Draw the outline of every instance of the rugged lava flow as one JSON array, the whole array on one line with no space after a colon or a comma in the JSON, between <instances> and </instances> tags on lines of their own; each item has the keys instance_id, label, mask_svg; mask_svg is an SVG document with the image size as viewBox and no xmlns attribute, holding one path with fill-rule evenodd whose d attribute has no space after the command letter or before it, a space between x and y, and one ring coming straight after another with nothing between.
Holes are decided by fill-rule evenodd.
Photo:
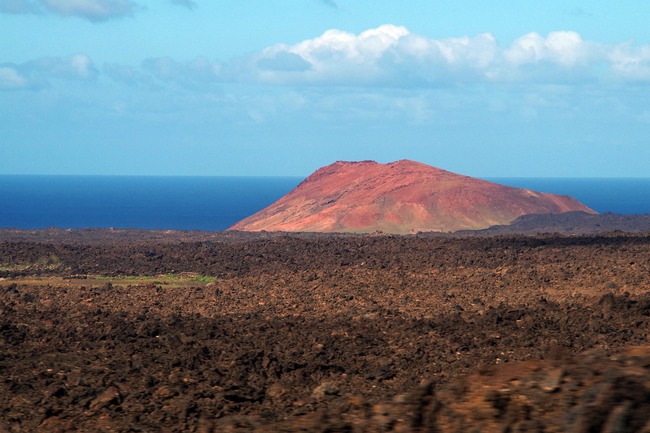
<instances>
[{"instance_id":1,"label":"rugged lava flow","mask_svg":"<svg viewBox=\"0 0 650 433\"><path fill-rule=\"evenodd\" d=\"M380 164L372 161L352 162L337 162L316 171L291 192L270 206L232 226L231 230L254 231L324 232L382 232L403 234L424 231L444 232L473 229L482 229L496 225L509 224L519 216L531 214L554 214L572 211L595 212L573 198L506 186L457 174L409 160L402 160L387 164Z\"/></svg>"},{"instance_id":2,"label":"rugged lava flow","mask_svg":"<svg viewBox=\"0 0 650 433\"><path fill-rule=\"evenodd\" d=\"M328 234L175 233L149 232L149 237L116 230L75 231L44 241L0 241L0 432L352 432L453 433L480 432L650 432L650 348L628 349L650 341L650 234L503 236L490 237L334 235ZM177 286L162 274L211 276L211 280L195 280L195 287ZM123 275L151 276L141 282Z\"/></svg>"}]
</instances>

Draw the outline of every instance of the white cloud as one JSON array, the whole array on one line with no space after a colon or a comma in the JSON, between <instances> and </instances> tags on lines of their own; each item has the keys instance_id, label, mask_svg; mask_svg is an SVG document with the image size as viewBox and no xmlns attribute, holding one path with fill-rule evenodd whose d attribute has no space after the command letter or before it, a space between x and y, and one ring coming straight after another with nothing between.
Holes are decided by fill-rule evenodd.
<instances>
[{"instance_id":1,"label":"white cloud","mask_svg":"<svg viewBox=\"0 0 650 433\"><path fill-rule=\"evenodd\" d=\"M49 13L64 16L75 16L95 22L99 22L132 15L134 12L145 9L144 3L133 0L0 0L0 13L23 14L45 14ZM170 3L192 9L196 8L197 4L194 0L169 0Z\"/></svg>"},{"instance_id":2,"label":"white cloud","mask_svg":"<svg viewBox=\"0 0 650 433\"><path fill-rule=\"evenodd\" d=\"M85 18L92 21L101 21L122 16L131 15L136 7L136 3L130 0L41 0L46 9L57 14L68 16L77 16Z\"/></svg>"},{"instance_id":3,"label":"white cloud","mask_svg":"<svg viewBox=\"0 0 650 433\"><path fill-rule=\"evenodd\" d=\"M315 84L325 82L348 84L372 81L377 82L383 81L387 72L379 63L383 56L397 44L400 38L409 34L405 27L387 25L366 31L358 35L338 30L328 30L322 36L291 46L280 44L267 48L247 61L241 75L264 82L279 83L295 81ZM267 68L269 63L277 64L279 59L284 59L286 65L289 58L294 65L300 64L300 68Z\"/></svg>"},{"instance_id":4,"label":"white cloud","mask_svg":"<svg viewBox=\"0 0 650 433\"><path fill-rule=\"evenodd\" d=\"M623 79L650 80L650 46L632 48L625 45L606 45L583 40L580 34L570 31L555 31L545 36L535 33L525 34L506 47L500 46L492 34L486 33L470 37L431 39L411 33L406 27L385 25L357 34L337 30L328 30L320 36L291 45L279 44L271 46L248 58L240 60L230 67L232 77L238 80L277 84L348 85L380 85L391 86L444 85L475 82L533 82L556 83L617 78Z\"/></svg>"},{"instance_id":5,"label":"white cloud","mask_svg":"<svg viewBox=\"0 0 650 433\"><path fill-rule=\"evenodd\" d=\"M608 52L608 59L611 63L614 74L621 79L635 81L650 81L650 46L644 46L637 48L633 47L628 44L623 44Z\"/></svg>"},{"instance_id":6,"label":"white cloud","mask_svg":"<svg viewBox=\"0 0 650 433\"><path fill-rule=\"evenodd\" d=\"M578 33L570 31L550 32L546 38L536 33L529 33L515 40L510 47L503 51L503 57L508 64L515 67L545 63L553 65L561 69L570 69L585 66L591 61L597 60L601 55L599 47L595 44L584 41Z\"/></svg>"},{"instance_id":7,"label":"white cloud","mask_svg":"<svg viewBox=\"0 0 650 433\"><path fill-rule=\"evenodd\" d=\"M60 78L74 80L91 80L97 77L98 72L89 56L82 54L59 57L46 57L37 59L24 64L24 69L30 73L45 78Z\"/></svg>"},{"instance_id":8,"label":"white cloud","mask_svg":"<svg viewBox=\"0 0 650 433\"><path fill-rule=\"evenodd\" d=\"M298 54L284 51L279 51L271 57L263 57L257 62L257 66L263 70L278 71L286 71L284 72L295 71L302 72L311 69L311 64Z\"/></svg>"},{"instance_id":9,"label":"white cloud","mask_svg":"<svg viewBox=\"0 0 650 433\"><path fill-rule=\"evenodd\" d=\"M358 34L337 30L328 30L320 36L291 45L283 44L272 45L254 54L224 64L199 57L191 62L180 62L168 57L145 59L142 70L160 83L174 83L190 88L197 88L216 83L238 82L252 84L406 88L451 86L479 84L575 84L589 82L650 80L650 46L606 45L584 40L578 33L569 31L552 32L545 36L535 33L527 34L502 47L491 33L454 38L432 39L411 33L406 27L385 25Z\"/></svg>"},{"instance_id":10,"label":"white cloud","mask_svg":"<svg viewBox=\"0 0 650 433\"><path fill-rule=\"evenodd\" d=\"M22 76L18 70L13 67L9 66L0 66L0 89L17 89L27 87L28 81L26 77Z\"/></svg>"},{"instance_id":11,"label":"white cloud","mask_svg":"<svg viewBox=\"0 0 650 433\"><path fill-rule=\"evenodd\" d=\"M19 65L13 64L8 64L0 65L0 89L36 89L49 86L51 79L62 79L76 81L93 81L99 74L92 61L89 57L83 54L76 54L74 55L59 57L45 57L29 61Z\"/></svg>"},{"instance_id":12,"label":"white cloud","mask_svg":"<svg viewBox=\"0 0 650 433\"><path fill-rule=\"evenodd\" d=\"M584 83L601 83L650 82L650 45L638 46L631 44L606 45L584 40L577 32L557 31L544 36L537 33L525 34L504 47L489 33L453 38L433 39L414 34L403 26L385 25L357 34L330 29L320 36L291 45L277 44L226 64L202 57L186 62L181 62L169 57L146 58L139 67L106 63L102 72L116 81L143 88L157 88L168 85L178 85L190 89L205 89L217 83L239 83L261 85L303 85L323 87L354 87L431 88L476 85L510 85L514 84L573 85ZM79 80L93 80L99 73L88 56L79 54L74 56L42 58L19 65L8 65L3 72L3 88L32 88L46 85L52 77ZM10 69L17 74L11 78Z\"/></svg>"},{"instance_id":13,"label":"white cloud","mask_svg":"<svg viewBox=\"0 0 650 433\"><path fill-rule=\"evenodd\" d=\"M498 48L495 38L489 32L472 37L453 38L433 40L410 34L401 39L396 47L384 58L382 63L396 69L393 78L398 81L406 77L405 84L431 83L454 82L472 80L483 80L492 70L498 55Z\"/></svg>"},{"instance_id":14,"label":"white cloud","mask_svg":"<svg viewBox=\"0 0 650 433\"><path fill-rule=\"evenodd\" d=\"M258 81L274 83L298 82L314 84L380 84L400 86L427 83L436 84L454 82L501 80L519 76L518 68L541 62L548 62L568 69L584 62L590 51L577 33L569 32L554 32L545 38L536 34L529 34L517 40L507 49L500 48L492 34L486 33L471 37L440 39L429 39L410 33L407 28L391 25L385 25L368 30L357 35L338 30L327 30L322 36L292 45L274 45L257 54L247 66L252 70L241 71L245 77L255 76ZM284 68L264 68L267 63L292 56L292 63L310 65L296 70ZM261 67L257 70L252 69L256 65Z\"/></svg>"}]
</instances>

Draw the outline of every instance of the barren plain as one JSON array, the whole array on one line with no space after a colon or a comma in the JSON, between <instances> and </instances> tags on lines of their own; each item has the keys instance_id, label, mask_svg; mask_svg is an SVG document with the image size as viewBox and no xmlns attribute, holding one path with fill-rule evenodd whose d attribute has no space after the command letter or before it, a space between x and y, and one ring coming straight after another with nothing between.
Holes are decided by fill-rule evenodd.
<instances>
[{"instance_id":1,"label":"barren plain","mask_svg":"<svg viewBox=\"0 0 650 433\"><path fill-rule=\"evenodd\" d=\"M0 232L0 432L57 432L80 431L119 432L299 432L650 432L650 233L627 233L466 236L306 235L105 230L46 230L30 232L4 230Z\"/></svg>"}]
</instances>

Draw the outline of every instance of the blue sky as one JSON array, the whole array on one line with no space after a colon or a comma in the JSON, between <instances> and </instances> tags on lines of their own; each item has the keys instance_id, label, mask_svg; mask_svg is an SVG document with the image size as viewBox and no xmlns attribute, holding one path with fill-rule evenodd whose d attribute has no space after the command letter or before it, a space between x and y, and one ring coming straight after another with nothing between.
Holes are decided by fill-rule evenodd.
<instances>
[{"instance_id":1,"label":"blue sky","mask_svg":"<svg viewBox=\"0 0 650 433\"><path fill-rule=\"evenodd\" d=\"M0 0L0 174L237 175L274 175L303 176L332 161L373 159L382 162L408 158L468 175L486 177L650 177L650 2L638 0L621 2L554 0L519 2L506 1L270 0L231 1L171 0Z\"/></svg>"}]
</instances>

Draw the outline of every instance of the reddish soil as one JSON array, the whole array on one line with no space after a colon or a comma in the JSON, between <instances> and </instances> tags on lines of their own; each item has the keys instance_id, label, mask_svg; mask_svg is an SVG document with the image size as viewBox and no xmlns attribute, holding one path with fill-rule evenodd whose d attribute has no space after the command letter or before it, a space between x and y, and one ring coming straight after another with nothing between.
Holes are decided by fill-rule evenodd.
<instances>
[{"instance_id":1,"label":"reddish soil","mask_svg":"<svg viewBox=\"0 0 650 433\"><path fill-rule=\"evenodd\" d=\"M556 214L572 211L595 212L571 197L557 195L510 187L453 173L413 161L403 160L387 164L380 164L373 161L351 162L337 162L316 171L292 191L265 209L233 225L232 229L246 231L325 232L344 232L369 233L377 231L400 234L484 229L497 224L508 224L522 215L537 214Z\"/></svg>"},{"instance_id":2,"label":"reddish soil","mask_svg":"<svg viewBox=\"0 0 650 433\"><path fill-rule=\"evenodd\" d=\"M126 231L90 231L13 233L0 242L0 404L0 432L66 431L323 432L650 432L650 347L646 346L650 335L650 234L502 236L487 237L279 235L175 233L154 232L131 239ZM183 288L154 281L122 287L117 276L185 273L214 276L216 281ZM111 281L83 283L85 275L115 276ZM10 240L6 238L46 238L39 241Z\"/></svg>"}]
</instances>

